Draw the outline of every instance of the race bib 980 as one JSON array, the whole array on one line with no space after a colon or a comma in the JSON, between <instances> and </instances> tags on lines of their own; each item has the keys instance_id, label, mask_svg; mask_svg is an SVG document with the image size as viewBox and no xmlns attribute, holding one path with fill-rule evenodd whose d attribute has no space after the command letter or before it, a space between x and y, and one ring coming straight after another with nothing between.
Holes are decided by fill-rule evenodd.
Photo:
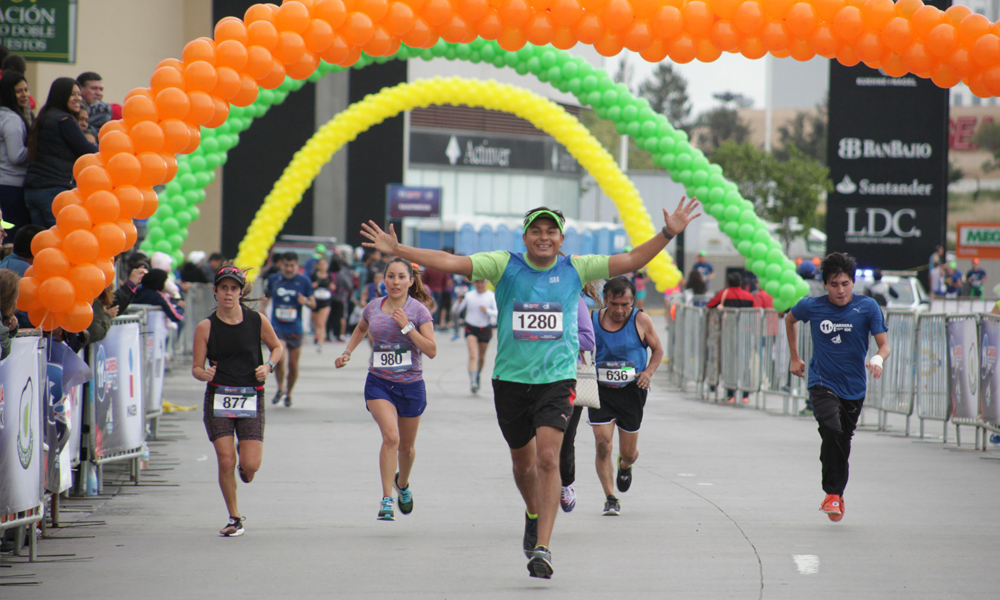
<instances>
[{"instance_id":1,"label":"race bib 980","mask_svg":"<svg viewBox=\"0 0 1000 600\"><path fill-rule=\"evenodd\" d=\"M535 303L515 302L512 317L512 329L514 339L526 341L548 341L561 339L563 332L563 319L562 304L557 302Z\"/></svg>"},{"instance_id":2,"label":"race bib 980","mask_svg":"<svg viewBox=\"0 0 1000 600\"><path fill-rule=\"evenodd\" d=\"M213 408L214 417L235 418L255 418L257 414L257 390L253 387L226 387L220 386L215 389Z\"/></svg>"},{"instance_id":3,"label":"race bib 980","mask_svg":"<svg viewBox=\"0 0 1000 600\"><path fill-rule=\"evenodd\" d=\"M598 383L606 387L621 388L626 386L635 380L636 376L636 371L634 362L630 361L603 361L597 363Z\"/></svg>"},{"instance_id":4,"label":"race bib 980","mask_svg":"<svg viewBox=\"0 0 1000 600\"><path fill-rule=\"evenodd\" d=\"M373 369L381 371L386 371L395 373L408 371L413 368L412 355L412 348L407 344L377 344L374 348L372 358L372 365Z\"/></svg>"}]
</instances>

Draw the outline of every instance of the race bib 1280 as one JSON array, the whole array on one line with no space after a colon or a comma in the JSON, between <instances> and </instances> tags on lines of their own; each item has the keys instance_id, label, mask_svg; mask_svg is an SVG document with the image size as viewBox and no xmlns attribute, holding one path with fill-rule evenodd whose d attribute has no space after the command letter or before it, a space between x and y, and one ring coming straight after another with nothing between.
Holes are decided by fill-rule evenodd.
<instances>
[{"instance_id":1,"label":"race bib 1280","mask_svg":"<svg viewBox=\"0 0 1000 600\"><path fill-rule=\"evenodd\" d=\"M373 350L372 361L372 369L396 373L408 371L413 368L412 355L412 348L407 344L376 344Z\"/></svg>"},{"instance_id":2,"label":"race bib 1280","mask_svg":"<svg viewBox=\"0 0 1000 600\"><path fill-rule=\"evenodd\" d=\"M534 303L522 302L515 302L512 317L512 329L514 339L525 341L548 341L561 339L563 332L563 319L562 304L557 302Z\"/></svg>"},{"instance_id":3,"label":"race bib 1280","mask_svg":"<svg viewBox=\"0 0 1000 600\"><path fill-rule=\"evenodd\" d=\"M255 418L257 414L257 390L253 387L228 387L220 386L215 388L213 411L214 417L233 418Z\"/></svg>"},{"instance_id":4,"label":"race bib 1280","mask_svg":"<svg viewBox=\"0 0 1000 600\"><path fill-rule=\"evenodd\" d=\"M598 384L606 387L621 388L626 386L636 379L636 371L634 362L630 361L603 361L597 363Z\"/></svg>"}]
</instances>

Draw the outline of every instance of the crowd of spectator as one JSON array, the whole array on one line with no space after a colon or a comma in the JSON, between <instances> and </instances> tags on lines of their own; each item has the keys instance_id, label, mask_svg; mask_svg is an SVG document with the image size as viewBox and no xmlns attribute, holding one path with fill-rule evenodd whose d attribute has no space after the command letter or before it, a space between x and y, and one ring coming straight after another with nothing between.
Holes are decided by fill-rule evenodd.
<instances>
[{"instance_id":1,"label":"crowd of spectator","mask_svg":"<svg viewBox=\"0 0 1000 600\"><path fill-rule=\"evenodd\" d=\"M103 102L103 78L95 72L82 72L76 79L61 77L52 82L45 102L35 115L35 101L30 94L30 82L25 78L26 64L23 58L0 49L2 72L0 76L0 206L12 226L10 234L15 236L20 228L32 224L47 228L55 224L52 203L57 194L75 187L73 166L77 158L85 154L98 152L97 140L99 128L112 119L121 118L121 105Z\"/></svg>"}]
</instances>

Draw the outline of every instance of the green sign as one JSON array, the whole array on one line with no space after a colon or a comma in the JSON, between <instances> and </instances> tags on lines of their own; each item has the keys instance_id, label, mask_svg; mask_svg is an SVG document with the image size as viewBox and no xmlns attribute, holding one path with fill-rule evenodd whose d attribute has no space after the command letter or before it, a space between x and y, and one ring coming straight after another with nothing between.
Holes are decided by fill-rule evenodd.
<instances>
[{"instance_id":1,"label":"green sign","mask_svg":"<svg viewBox=\"0 0 1000 600\"><path fill-rule=\"evenodd\" d=\"M0 38L4 47L30 61L75 63L76 46L77 0L0 0Z\"/></svg>"}]
</instances>

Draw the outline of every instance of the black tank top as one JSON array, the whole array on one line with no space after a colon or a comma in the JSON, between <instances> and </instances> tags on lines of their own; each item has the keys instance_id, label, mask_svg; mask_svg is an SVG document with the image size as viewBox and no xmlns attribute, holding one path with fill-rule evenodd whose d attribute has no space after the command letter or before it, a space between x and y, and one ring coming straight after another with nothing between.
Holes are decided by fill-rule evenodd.
<instances>
[{"instance_id":1,"label":"black tank top","mask_svg":"<svg viewBox=\"0 0 1000 600\"><path fill-rule=\"evenodd\" d=\"M212 384L225 386L256 387L263 385L256 378L254 369L263 364L261 341L261 314L242 306L243 320L237 326L223 322L214 311L209 317L210 329L207 347L207 357L217 368Z\"/></svg>"}]
</instances>

